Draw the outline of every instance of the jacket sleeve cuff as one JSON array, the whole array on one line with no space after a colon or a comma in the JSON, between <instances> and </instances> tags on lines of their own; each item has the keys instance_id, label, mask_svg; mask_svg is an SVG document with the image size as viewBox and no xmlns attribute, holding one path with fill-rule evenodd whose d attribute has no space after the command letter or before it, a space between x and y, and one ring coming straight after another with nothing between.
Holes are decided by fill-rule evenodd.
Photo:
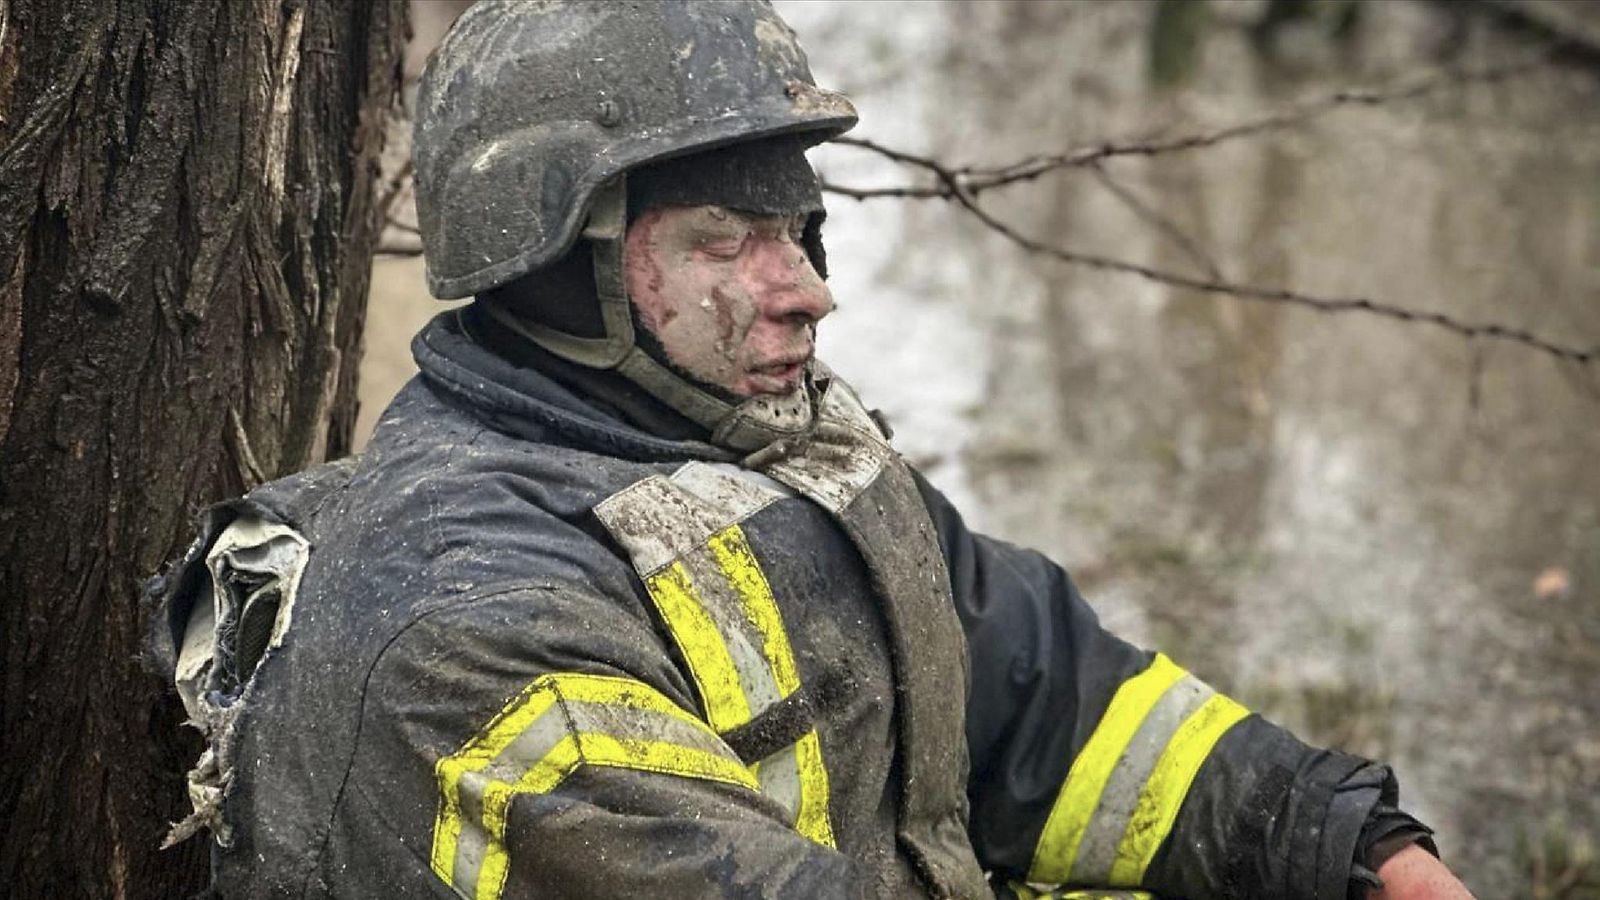
<instances>
[{"instance_id":1,"label":"jacket sleeve cuff","mask_svg":"<svg viewBox=\"0 0 1600 900\"><path fill-rule=\"evenodd\" d=\"M1351 895L1356 879L1356 866L1363 861L1361 838L1374 809L1379 805L1385 786L1393 786L1394 780L1388 767L1370 763L1362 765L1333 786L1328 801L1317 859L1314 895L1319 900L1343 900Z\"/></svg>"},{"instance_id":2,"label":"jacket sleeve cuff","mask_svg":"<svg viewBox=\"0 0 1600 900\"><path fill-rule=\"evenodd\" d=\"M1356 756L1307 746L1276 725L1252 717L1224 739L1203 768L1179 818L1178 827L1157 858L1150 887L1163 893L1202 898L1249 896L1281 897L1287 900L1346 900L1358 865L1372 862L1366 851L1392 830L1385 826L1366 832L1369 821L1392 821L1374 812L1392 808L1397 791L1389 768Z\"/></svg>"},{"instance_id":3,"label":"jacket sleeve cuff","mask_svg":"<svg viewBox=\"0 0 1600 900\"><path fill-rule=\"evenodd\" d=\"M1439 854L1430 828L1397 807L1398 788L1391 773L1382 786L1379 799L1369 812L1358 839L1347 895L1352 900L1364 900L1369 890L1380 889L1385 885L1377 873L1390 858L1409 845L1416 844L1437 858Z\"/></svg>"}]
</instances>

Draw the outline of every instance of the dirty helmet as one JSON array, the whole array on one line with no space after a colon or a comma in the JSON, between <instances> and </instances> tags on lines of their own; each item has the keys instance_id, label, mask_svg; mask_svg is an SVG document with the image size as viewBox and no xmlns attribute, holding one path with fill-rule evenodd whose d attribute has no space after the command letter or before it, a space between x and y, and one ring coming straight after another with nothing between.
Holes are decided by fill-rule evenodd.
<instances>
[{"instance_id":1,"label":"dirty helmet","mask_svg":"<svg viewBox=\"0 0 1600 900\"><path fill-rule=\"evenodd\" d=\"M711 432L714 440L735 447L757 446L785 435L761 423L792 417L793 410L757 409L773 401L733 405L678 376L637 346L621 268L627 204L625 172L642 166L746 141L789 135L825 140L854 126L856 112L845 96L816 87L794 33L765 0L725 0L721 2L585 2L570 0L480 1L461 16L435 51L419 81L414 142L416 197L429 289L442 300L485 293L563 258L581 236L590 242L604 337L577 336L534 322L507 323L559 357L593 368L613 368Z\"/></svg>"},{"instance_id":2,"label":"dirty helmet","mask_svg":"<svg viewBox=\"0 0 1600 900\"><path fill-rule=\"evenodd\" d=\"M626 230L627 170L738 143L787 135L823 141L854 126L856 111L844 95L817 88L795 34L765 0L728 0L718 3L658 2L481 1L461 16L430 59L419 83L413 147L418 215L430 291L443 300L481 294L562 259L581 237L590 244L603 336L575 336L542 323L501 320L556 356L593 368L612 368L697 423L728 448L751 448L781 437L795 410L773 410L771 398L736 405L693 384L638 348L622 275L622 238Z\"/></svg>"}]
</instances>

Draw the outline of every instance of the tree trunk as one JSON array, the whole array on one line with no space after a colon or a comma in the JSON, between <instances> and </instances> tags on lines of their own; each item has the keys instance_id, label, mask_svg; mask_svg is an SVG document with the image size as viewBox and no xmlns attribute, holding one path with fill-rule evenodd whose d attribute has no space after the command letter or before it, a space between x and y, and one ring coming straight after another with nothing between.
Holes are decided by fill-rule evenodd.
<instances>
[{"instance_id":1,"label":"tree trunk","mask_svg":"<svg viewBox=\"0 0 1600 900\"><path fill-rule=\"evenodd\" d=\"M204 883L204 841L157 852L165 826L187 813L183 775L200 744L181 740L177 700L135 658L147 624L140 584L188 540L192 516L201 505L346 451L355 410L354 378L372 254L381 214L373 189L386 124L397 97L405 23L403 3L323 0L0 0L0 761L0 897L179 898Z\"/></svg>"}]
</instances>

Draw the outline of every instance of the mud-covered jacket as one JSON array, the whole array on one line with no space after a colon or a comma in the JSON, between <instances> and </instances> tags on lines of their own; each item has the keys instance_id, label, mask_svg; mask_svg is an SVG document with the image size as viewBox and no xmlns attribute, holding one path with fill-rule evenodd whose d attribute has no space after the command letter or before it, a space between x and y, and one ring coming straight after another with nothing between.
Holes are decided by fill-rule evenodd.
<instances>
[{"instance_id":1,"label":"mud-covered jacket","mask_svg":"<svg viewBox=\"0 0 1600 900\"><path fill-rule=\"evenodd\" d=\"M421 374L396 397L362 454L264 487L210 511L187 558L159 581L165 626L157 641L210 745L190 780L198 824L213 831L215 892L224 897L979 897L1055 884L1137 887L1170 897L1344 898L1360 829L1392 781L1383 766L1306 746L1162 657L1104 632L1064 571L1039 554L970 532L950 504L897 456L845 384L823 377L820 419L809 440L741 460L707 444L658 439L602 412L538 372L515 367L465 338L447 313L414 341Z\"/></svg>"}]
</instances>

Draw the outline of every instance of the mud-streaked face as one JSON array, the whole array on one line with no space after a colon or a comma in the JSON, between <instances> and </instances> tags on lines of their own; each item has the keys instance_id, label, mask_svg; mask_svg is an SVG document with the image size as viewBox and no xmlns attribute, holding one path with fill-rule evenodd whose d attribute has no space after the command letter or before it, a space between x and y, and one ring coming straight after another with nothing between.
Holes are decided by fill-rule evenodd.
<instances>
[{"instance_id":1,"label":"mud-streaked face","mask_svg":"<svg viewBox=\"0 0 1600 900\"><path fill-rule=\"evenodd\" d=\"M625 247L625 285L645 327L656 337L673 363L696 378L742 397L789 394L801 385L805 366L814 353L815 324L834 308L831 295L799 242L806 217L757 216L715 206L657 208L647 211L628 226Z\"/></svg>"}]
</instances>

